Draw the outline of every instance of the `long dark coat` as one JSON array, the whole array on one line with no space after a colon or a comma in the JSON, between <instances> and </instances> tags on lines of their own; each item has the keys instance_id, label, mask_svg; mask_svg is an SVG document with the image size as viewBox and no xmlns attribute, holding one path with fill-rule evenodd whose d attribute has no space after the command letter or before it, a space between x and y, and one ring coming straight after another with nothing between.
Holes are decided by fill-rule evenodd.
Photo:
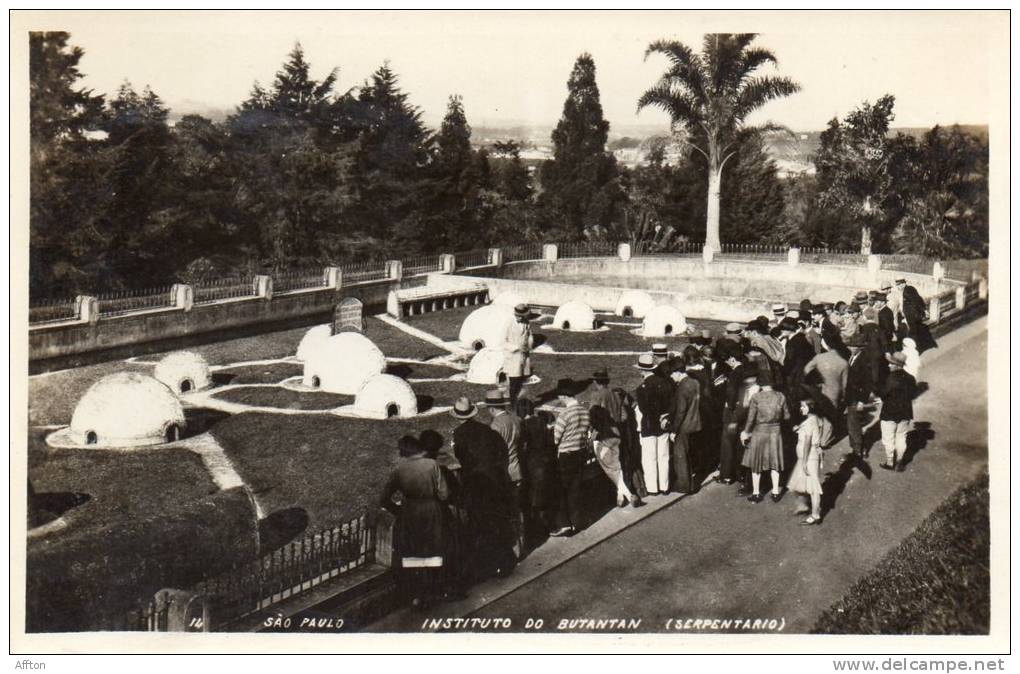
<instances>
[{"instance_id":1,"label":"long dark coat","mask_svg":"<svg viewBox=\"0 0 1020 674\"><path fill-rule=\"evenodd\" d=\"M391 474L384 491L383 498L384 503L388 502L394 493L400 491L402 498L395 524L394 535L395 550L400 557L431 557L444 555L445 502L448 497L447 485L441 468L435 460L422 456L403 458Z\"/></svg>"},{"instance_id":2,"label":"long dark coat","mask_svg":"<svg viewBox=\"0 0 1020 674\"><path fill-rule=\"evenodd\" d=\"M557 451L552 438L552 433L545 419L538 415L534 415L522 420L522 464L529 505L533 511L553 510L559 503L558 491L559 483L557 457Z\"/></svg>"},{"instance_id":3,"label":"long dark coat","mask_svg":"<svg viewBox=\"0 0 1020 674\"><path fill-rule=\"evenodd\" d=\"M914 340L919 354L932 348L936 348L937 344L925 322L926 304L914 287L909 285L904 288L903 296L902 313L907 326L906 334Z\"/></svg>"}]
</instances>

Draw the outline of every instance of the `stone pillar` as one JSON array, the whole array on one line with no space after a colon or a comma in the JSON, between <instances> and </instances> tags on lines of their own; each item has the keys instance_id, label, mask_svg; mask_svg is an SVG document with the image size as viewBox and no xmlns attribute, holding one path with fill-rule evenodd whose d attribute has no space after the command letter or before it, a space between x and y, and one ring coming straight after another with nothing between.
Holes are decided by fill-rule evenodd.
<instances>
[{"instance_id":1,"label":"stone pillar","mask_svg":"<svg viewBox=\"0 0 1020 674\"><path fill-rule=\"evenodd\" d=\"M273 284L272 277L267 275L256 275L253 280L254 291L256 296L261 297L268 300L272 300L273 290Z\"/></svg>"},{"instance_id":2,"label":"stone pillar","mask_svg":"<svg viewBox=\"0 0 1020 674\"><path fill-rule=\"evenodd\" d=\"M449 274L453 273L455 269L455 256L452 254L440 254L440 273Z\"/></svg>"},{"instance_id":3,"label":"stone pillar","mask_svg":"<svg viewBox=\"0 0 1020 674\"><path fill-rule=\"evenodd\" d=\"M966 302L966 286L961 285L957 287L956 292L956 308L959 310L965 308Z\"/></svg>"},{"instance_id":4,"label":"stone pillar","mask_svg":"<svg viewBox=\"0 0 1020 674\"><path fill-rule=\"evenodd\" d=\"M187 284L174 284L171 290L174 300L174 306L186 312L191 310L193 306L193 290L191 286Z\"/></svg>"},{"instance_id":5,"label":"stone pillar","mask_svg":"<svg viewBox=\"0 0 1020 674\"><path fill-rule=\"evenodd\" d=\"M97 297L92 296L82 295L78 295L75 300L76 313L79 321L89 323L97 323L99 316L99 309Z\"/></svg>"},{"instance_id":6,"label":"stone pillar","mask_svg":"<svg viewBox=\"0 0 1020 674\"><path fill-rule=\"evenodd\" d=\"M502 248L490 248L489 251L489 259L488 257L489 264L497 267L501 267L503 263Z\"/></svg>"},{"instance_id":7,"label":"stone pillar","mask_svg":"<svg viewBox=\"0 0 1020 674\"><path fill-rule=\"evenodd\" d=\"M620 243L618 246L618 256L620 260L624 262L628 262L632 258L631 245L628 243Z\"/></svg>"},{"instance_id":8,"label":"stone pillar","mask_svg":"<svg viewBox=\"0 0 1020 674\"><path fill-rule=\"evenodd\" d=\"M942 261L935 261L933 265L932 275L935 280L939 281L945 278L945 270L941 262Z\"/></svg>"},{"instance_id":9,"label":"stone pillar","mask_svg":"<svg viewBox=\"0 0 1020 674\"><path fill-rule=\"evenodd\" d=\"M543 244L543 260L551 262L556 262L558 258L558 249L557 244Z\"/></svg>"},{"instance_id":10,"label":"stone pillar","mask_svg":"<svg viewBox=\"0 0 1020 674\"><path fill-rule=\"evenodd\" d=\"M800 257L800 251L799 247L792 247L788 249L788 253L787 262L789 266L795 266L799 265Z\"/></svg>"},{"instance_id":11,"label":"stone pillar","mask_svg":"<svg viewBox=\"0 0 1020 674\"><path fill-rule=\"evenodd\" d=\"M933 324L937 323L941 320L940 302L939 297L936 295L929 299L929 322Z\"/></svg>"},{"instance_id":12,"label":"stone pillar","mask_svg":"<svg viewBox=\"0 0 1020 674\"><path fill-rule=\"evenodd\" d=\"M386 262L387 279L392 280L402 280L402 261L398 260L390 260Z\"/></svg>"},{"instance_id":13,"label":"stone pillar","mask_svg":"<svg viewBox=\"0 0 1020 674\"><path fill-rule=\"evenodd\" d=\"M880 255L872 254L867 255L867 265L869 273L874 276L882 269L882 259Z\"/></svg>"},{"instance_id":14,"label":"stone pillar","mask_svg":"<svg viewBox=\"0 0 1020 674\"><path fill-rule=\"evenodd\" d=\"M380 509L377 515L375 525L375 546L374 555L376 563L386 567L391 567L393 562L393 533L395 518L388 510Z\"/></svg>"},{"instance_id":15,"label":"stone pillar","mask_svg":"<svg viewBox=\"0 0 1020 674\"><path fill-rule=\"evenodd\" d=\"M340 289L342 286L342 273L339 267L332 266L324 268L324 278L326 287L336 289Z\"/></svg>"},{"instance_id":16,"label":"stone pillar","mask_svg":"<svg viewBox=\"0 0 1020 674\"><path fill-rule=\"evenodd\" d=\"M397 297L396 292L391 290L388 294L387 299L387 314L394 318L401 319L401 313L400 304Z\"/></svg>"},{"instance_id":17,"label":"stone pillar","mask_svg":"<svg viewBox=\"0 0 1020 674\"><path fill-rule=\"evenodd\" d=\"M981 278L978 283L979 283L978 290L978 295L979 299L983 300L987 300L988 294L988 280L985 278Z\"/></svg>"},{"instance_id":18,"label":"stone pillar","mask_svg":"<svg viewBox=\"0 0 1020 674\"><path fill-rule=\"evenodd\" d=\"M714 248L710 245L706 244L703 248L703 262L706 264L712 264L714 257Z\"/></svg>"}]
</instances>

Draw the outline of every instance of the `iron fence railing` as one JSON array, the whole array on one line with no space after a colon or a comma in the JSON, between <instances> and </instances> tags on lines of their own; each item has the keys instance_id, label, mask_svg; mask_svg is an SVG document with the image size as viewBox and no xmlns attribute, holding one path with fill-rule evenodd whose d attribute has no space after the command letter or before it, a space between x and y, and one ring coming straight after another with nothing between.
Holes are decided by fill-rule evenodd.
<instances>
[{"instance_id":1,"label":"iron fence railing","mask_svg":"<svg viewBox=\"0 0 1020 674\"><path fill-rule=\"evenodd\" d=\"M940 317L944 317L951 312L959 308L956 301L957 297L955 290L951 290L942 293L938 295L939 311Z\"/></svg>"},{"instance_id":2,"label":"iron fence railing","mask_svg":"<svg viewBox=\"0 0 1020 674\"><path fill-rule=\"evenodd\" d=\"M386 279L388 274L386 262L381 260L373 260L364 262L346 262L339 265L341 273L341 281L342 285L361 283Z\"/></svg>"},{"instance_id":3,"label":"iron fence railing","mask_svg":"<svg viewBox=\"0 0 1020 674\"><path fill-rule=\"evenodd\" d=\"M29 325L37 325L68 321L78 319L78 308L76 299L45 299L30 301L29 314Z\"/></svg>"},{"instance_id":4,"label":"iron fence railing","mask_svg":"<svg viewBox=\"0 0 1020 674\"><path fill-rule=\"evenodd\" d=\"M540 260L544 258L543 251L543 243L528 243L515 246L507 247L503 249L503 262L514 262Z\"/></svg>"},{"instance_id":5,"label":"iron fence railing","mask_svg":"<svg viewBox=\"0 0 1020 674\"><path fill-rule=\"evenodd\" d=\"M783 246L750 244L729 244L723 243L720 252L715 253L714 257L726 259L743 259L781 261L788 259L788 248Z\"/></svg>"},{"instance_id":6,"label":"iron fence railing","mask_svg":"<svg viewBox=\"0 0 1020 674\"><path fill-rule=\"evenodd\" d=\"M631 256L666 256L699 257L704 253L704 243L691 241L671 242L665 245L651 240L641 240L631 243Z\"/></svg>"},{"instance_id":7,"label":"iron fence railing","mask_svg":"<svg viewBox=\"0 0 1020 674\"><path fill-rule=\"evenodd\" d=\"M953 260L943 261L943 267L945 271L946 278L964 282L969 282L977 278L988 278L988 259L957 259Z\"/></svg>"},{"instance_id":8,"label":"iron fence railing","mask_svg":"<svg viewBox=\"0 0 1020 674\"><path fill-rule=\"evenodd\" d=\"M99 294L97 298L99 315L103 317L117 316L135 312L172 307L175 303L172 286L164 286L159 288L123 291Z\"/></svg>"},{"instance_id":9,"label":"iron fence railing","mask_svg":"<svg viewBox=\"0 0 1020 674\"><path fill-rule=\"evenodd\" d=\"M214 630L253 613L305 592L345 573L368 564L374 560L374 530L370 525L367 511L347 522L306 536L290 543L261 558L243 566L204 580L194 588L195 592L207 598L213 623L209 628Z\"/></svg>"},{"instance_id":10,"label":"iron fence railing","mask_svg":"<svg viewBox=\"0 0 1020 674\"><path fill-rule=\"evenodd\" d=\"M455 269L459 270L485 266L492 264L490 249L476 249L455 254Z\"/></svg>"},{"instance_id":11,"label":"iron fence railing","mask_svg":"<svg viewBox=\"0 0 1020 674\"><path fill-rule=\"evenodd\" d=\"M823 247L800 247L799 252L799 262L809 264L829 264L847 266L867 266L868 256L851 250L830 249Z\"/></svg>"},{"instance_id":12,"label":"iron fence railing","mask_svg":"<svg viewBox=\"0 0 1020 674\"><path fill-rule=\"evenodd\" d=\"M433 254L431 255L420 255L407 258L402 260L402 272L404 276L413 276L437 272L442 269L442 259L440 254Z\"/></svg>"},{"instance_id":13,"label":"iron fence railing","mask_svg":"<svg viewBox=\"0 0 1020 674\"><path fill-rule=\"evenodd\" d=\"M619 243L609 241L575 241L573 242L565 242L557 244L557 258L565 258L604 257L617 255Z\"/></svg>"},{"instance_id":14,"label":"iron fence railing","mask_svg":"<svg viewBox=\"0 0 1020 674\"><path fill-rule=\"evenodd\" d=\"M917 255L895 254L884 254L880 256L881 260L881 269L886 270L927 275L932 275L935 260Z\"/></svg>"},{"instance_id":15,"label":"iron fence railing","mask_svg":"<svg viewBox=\"0 0 1020 674\"><path fill-rule=\"evenodd\" d=\"M255 286L254 275L248 275L228 278L214 279L203 279L192 284L194 304L205 304L230 299L254 297L258 294Z\"/></svg>"},{"instance_id":16,"label":"iron fence railing","mask_svg":"<svg viewBox=\"0 0 1020 674\"><path fill-rule=\"evenodd\" d=\"M322 268L317 269L293 270L273 273L273 294L279 294L296 291L327 287L327 279Z\"/></svg>"}]
</instances>

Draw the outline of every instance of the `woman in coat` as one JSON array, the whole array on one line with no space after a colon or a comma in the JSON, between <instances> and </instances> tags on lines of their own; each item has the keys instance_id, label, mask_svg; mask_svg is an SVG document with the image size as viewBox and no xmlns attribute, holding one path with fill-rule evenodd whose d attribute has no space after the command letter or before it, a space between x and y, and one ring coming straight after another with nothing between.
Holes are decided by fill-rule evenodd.
<instances>
[{"instance_id":1,"label":"woman in coat","mask_svg":"<svg viewBox=\"0 0 1020 674\"><path fill-rule=\"evenodd\" d=\"M747 443L742 463L752 474L752 493L747 499L754 503L762 502L763 498L760 492L761 473L767 471L771 473L772 486L771 495L773 501L777 503L781 499L780 473L783 469L782 423L791 419L784 394L774 390L772 378L765 374L759 374L758 383L760 389L751 399L741 440Z\"/></svg>"},{"instance_id":2,"label":"woman in coat","mask_svg":"<svg viewBox=\"0 0 1020 674\"><path fill-rule=\"evenodd\" d=\"M551 528L559 500L557 491L559 483L556 448L552 439L551 418L543 412L536 412L534 402L528 398L518 398L516 412L522 423L521 464L524 480L526 499L522 506L525 518L525 537L529 545L541 539Z\"/></svg>"},{"instance_id":3,"label":"woman in coat","mask_svg":"<svg viewBox=\"0 0 1020 674\"><path fill-rule=\"evenodd\" d=\"M927 310L926 304L915 287L908 285L904 285L902 291L902 303L901 310L906 326L906 336L914 340L918 353L922 354L927 350L938 347L925 321Z\"/></svg>"},{"instance_id":4,"label":"woman in coat","mask_svg":"<svg viewBox=\"0 0 1020 674\"><path fill-rule=\"evenodd\" d=\"M395 557L399 559L400 583L407 596L411 596L414 607L426 607L437 596L442 578L446 542L444 532L446 514L445 503L448 497L447 485L441 469L436 461L426 456L425 450L414 436L407 435L397 441L401 459L392 472L382 495L383 507L391 507L398 501L393 539Z\"/></svg>"}]
</instances>

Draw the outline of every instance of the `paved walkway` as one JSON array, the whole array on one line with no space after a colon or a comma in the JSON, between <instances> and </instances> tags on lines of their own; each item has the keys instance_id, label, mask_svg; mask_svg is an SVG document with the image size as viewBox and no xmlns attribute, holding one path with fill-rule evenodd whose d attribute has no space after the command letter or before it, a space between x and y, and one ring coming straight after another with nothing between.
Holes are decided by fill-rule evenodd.
<instances>
[{"instance_id":1,"label":"paved walkway","mask_svg":"<svg viewBox=\"0 0 1020 674\"><path fill-rule=\"evenodd\" d=\"M756 505L736 496L734 488L712 483L698 494L663 507L649 517L579 551L549 549L540 569L532 558L524 560L512 576L473 589L470 603L443 604L427 612L400 611L369 627L373 631L421 630L425 617L468 617L511 618L515 630L522 630L526 619L542 619L545 631L555 631L563 619L641 619L640 632L673 630L676 619L775 619L785 632L808 632L819 614L911 531L954 489L981 473L988 465L987 420L987 319L981 319L941 338L941 348L927 356L920 377L932 386L915 404L915 418L931 425L923 444L903 474L879 470L883 451L876 439L866 472L843 461L846 440L827 452L825 470L833 474L826 485L834 504L821 527L802 527L791 513L795 501L788 495L778 505L767 501Z\"/></svg>"}]
</instances>

